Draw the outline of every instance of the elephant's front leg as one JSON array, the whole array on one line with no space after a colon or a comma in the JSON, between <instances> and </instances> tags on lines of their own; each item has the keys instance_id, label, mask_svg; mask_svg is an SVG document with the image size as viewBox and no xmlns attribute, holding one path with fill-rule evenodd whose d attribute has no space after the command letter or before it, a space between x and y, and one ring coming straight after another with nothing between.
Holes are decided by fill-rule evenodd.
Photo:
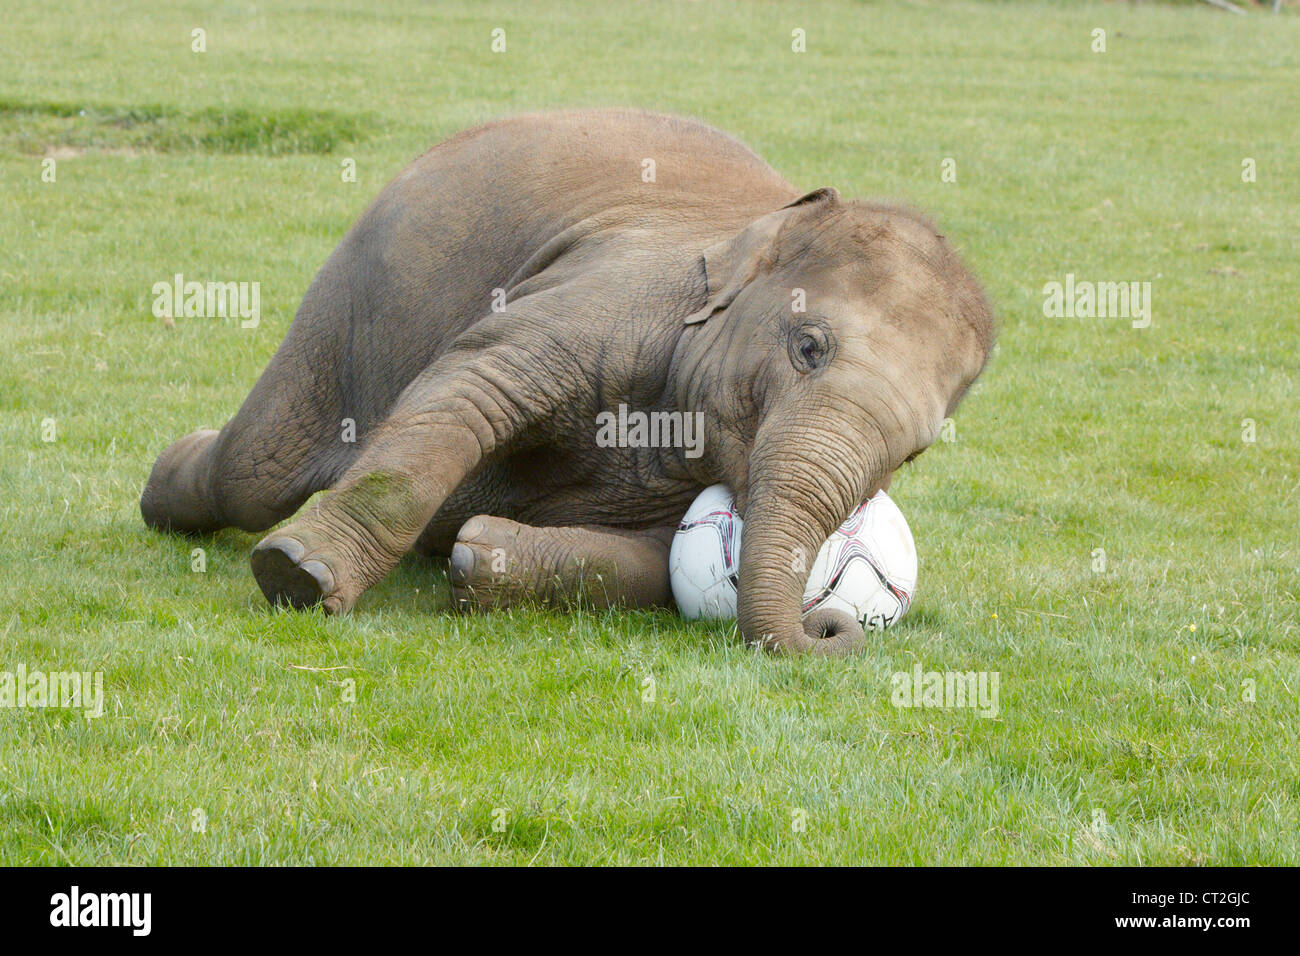
<instances>
[{"instance_id":1,"label":"elephant's front leg","mask_svg":"<svg viewBox=\"0 0 1300 956\"><path fill-rule=\"evenodd\" d=\"M252 553L252 567L258 584L270 602L300 607L322 605L329 613L347 612L365 590L382 579L412 546L442 503L484 459L507 447L516 435L533 424L549 403L520 384L515 358L508 350L489 351L457 360L445 359L427 369L402 394L388 418L373 431L365 447L333 491L300 513L291 523L267 536Z\"/></svg>"},{"instance_id":2,"label":"elephant's front leg","mask_svg":"<svg viewBox=\"0 0 1300 956\"><path fill-rule=\"evenodd\" d=\"M476 516L462 526L451 556L451 581L454 598L461 607L486 610L533 602L562 607L579 605L594 608L667 606L671 601L667 558L674 528L628 531L592 526L568 527L533 527L500 517Z\"/></svg>"}]
</instances>

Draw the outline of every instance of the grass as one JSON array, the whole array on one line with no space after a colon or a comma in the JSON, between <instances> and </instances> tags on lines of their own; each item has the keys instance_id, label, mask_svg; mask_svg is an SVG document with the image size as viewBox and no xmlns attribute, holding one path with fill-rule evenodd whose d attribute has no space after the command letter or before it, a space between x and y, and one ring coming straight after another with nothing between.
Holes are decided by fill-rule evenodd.
<instances>
[{"instance_id":1,"label":"grass","mask_svg":"<svg viewBox=\"0 0 1300 956\"><path fill-rule=\"evenodd\" d=\"M372 117L306 109L257 111L213 107L187 112L164 106L105 107L88 104L0 101L0 117L5 121L0 130L0 144L7 152L75 155L86 150L129 152L204 152L276 155L287 153L327 153L344 142L355 143L365 140Z\"/></svg>"},{"instance_id":2,"label":"grass","mask_svg":"<svg viewBox=\"0 0 1300 956\"><path fill-rule=\"evenodd\" d=\"M849 4L618 3L426 5L341 0L318 9L182 4L3 5L0 86L0 669L103 671L107 714L96 722L66 709L0 709L0 863L654 863L1281 864L1300 860L1300 524L1296 119L1300 112L1300 15L1228 17L1203 5ZM858 659L775 661L744 651L726 624L689 625L670 613L450 615L442 568L410 558L345 620L269 611L248 572L252 536L230 531L193 542L146 532L136 502L154 456L173 438L230 417L281 338L311 277L377 190L430 143L481 120L522 109L627 103L696 115L742 136L799 186L905 199L935 214L985 281L1001 315L1000 350L956 418L956 441L938 444L894 482L923 554L916 608ZM151 285L174 275L261 282L262 323L180 318L168 328L151 315ZM918 661L927 669L999 672L1000 713L891 707L889 675ZM1042 285L1065 276L1153 283L1153 321L1044 318ZM206 28L207 53L191 53L191 29ZM489 52L492 28L506 29L507 52ZM793 28L807 30L807 53L790 52ZM1107 52L1091 52L1093 28L1107 29ZM1242 159L1256 160L1257 182L1242 182ZM206 571L191 571L193 547L205 549ZM943 159L956 160L957 182L942 181Z\"/></svg>"}]
</instances>

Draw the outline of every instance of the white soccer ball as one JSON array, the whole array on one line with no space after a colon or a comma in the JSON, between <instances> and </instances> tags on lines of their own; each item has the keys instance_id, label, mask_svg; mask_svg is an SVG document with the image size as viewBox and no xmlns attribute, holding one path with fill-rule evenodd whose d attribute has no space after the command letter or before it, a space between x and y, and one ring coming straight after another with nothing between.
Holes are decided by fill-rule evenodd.
<instances>
[{"instance_id":1,"label":"white soccer ball","mask_svg":"<svg viewBox=\"0 0 1300 956\"><path fill-rule=\"evenodd\" d=\"M824 543L810 569L802 605L803 615L824 607L844 611L858 620L867 629L883 629L899 621L910 607L917 580L917 556L911 532L900 510L883 490L858 508ZM684 516L671 544L669 563L671 587L680 612L687 618L721 619L735 616L743 519L736 513L734 497L726 485L718 484L703 490Z\"/></svg>"},{"instance_id":2,"label":"white soccer ball","mask_svg":"<svg viewBox=\"0 0 1300 956\"><path fill-rule=\"evenodd\" d=\"M691 619L714 619L735 617L736 610L741 532L744 523L736 511L734 496L725 484L717 484L705 489L694 501L681 521L672 541L669 558L670 581L674 599L683 615Z\"/></svg>"}]
</instances>

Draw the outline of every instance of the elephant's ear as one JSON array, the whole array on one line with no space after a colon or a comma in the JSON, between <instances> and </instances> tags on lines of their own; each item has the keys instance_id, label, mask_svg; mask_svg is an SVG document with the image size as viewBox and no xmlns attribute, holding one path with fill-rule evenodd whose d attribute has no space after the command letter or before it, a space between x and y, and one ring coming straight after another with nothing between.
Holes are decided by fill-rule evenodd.
<instances>
[{"instance_id":1,"label":"elephant's ear","mask_svg":"<svg viewBox=\"0 0 1300 956\"><path fill-rule=\"evenodd\" d=\"M733 237L706 248L702 255L707 284L707 298L703 307L685 317L684 324L699 323L729 306L739 293L771 261L777 234L796 208L816 203L837 204L840 196L834 188L823 187L808 193L785 206L759 218Z\"/></svg>"}]
</instances>

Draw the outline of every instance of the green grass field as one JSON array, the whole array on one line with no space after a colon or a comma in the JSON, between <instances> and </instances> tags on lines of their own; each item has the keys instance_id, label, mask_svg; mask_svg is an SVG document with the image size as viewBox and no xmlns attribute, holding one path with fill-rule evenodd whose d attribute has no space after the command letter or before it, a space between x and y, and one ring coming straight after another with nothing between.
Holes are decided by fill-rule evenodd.
<instances>
[{"instance_id":1,"label":"green grass field","mask_svg":"<svg viewBox=\"0 0 1300 956\"><path fill-rule=\"evenodd\" d=\"M1300 268L1300 140L1300 12L1234 18L1204 6L975 3L629 3L378 5L24 4L3 0L0 44L0 671L102 671L107 712L97 721L69 709L0 708L0 863L1292 864L1300 861ZM383 183L439 138L500 114L560 106L629 104L699 116L744 138L798 186L906 200L934 214L985 282L1000 314L1000 349L956 417L956 433L897 476L892 493L910 519L923 560L915 609L858 659L778 661L745 650L729 625L688 625L672 613L452 615L442 567L411 557L346 619L271 612L253 582L246 557L257 537L232 531L194 542L147 532L136 503L153 458L173 438L231 416L281 338L313 274ZM261 282L262 324L251 331L228 319L155 319L151 286L180 272L188 279ZM890 674L922 667L1000 674L1000 713L893 707ZM1043 316L1043 285L1065 278L1152 283L1152 323ZM791 52L793 29L806 30L807 53ZM206 30L206 53L191 52L193 28ZM489 50L496 27L506 30L506 52ZM192 548L205 549L206 572L192 571Z\"/></svg>"}]
</instances>

